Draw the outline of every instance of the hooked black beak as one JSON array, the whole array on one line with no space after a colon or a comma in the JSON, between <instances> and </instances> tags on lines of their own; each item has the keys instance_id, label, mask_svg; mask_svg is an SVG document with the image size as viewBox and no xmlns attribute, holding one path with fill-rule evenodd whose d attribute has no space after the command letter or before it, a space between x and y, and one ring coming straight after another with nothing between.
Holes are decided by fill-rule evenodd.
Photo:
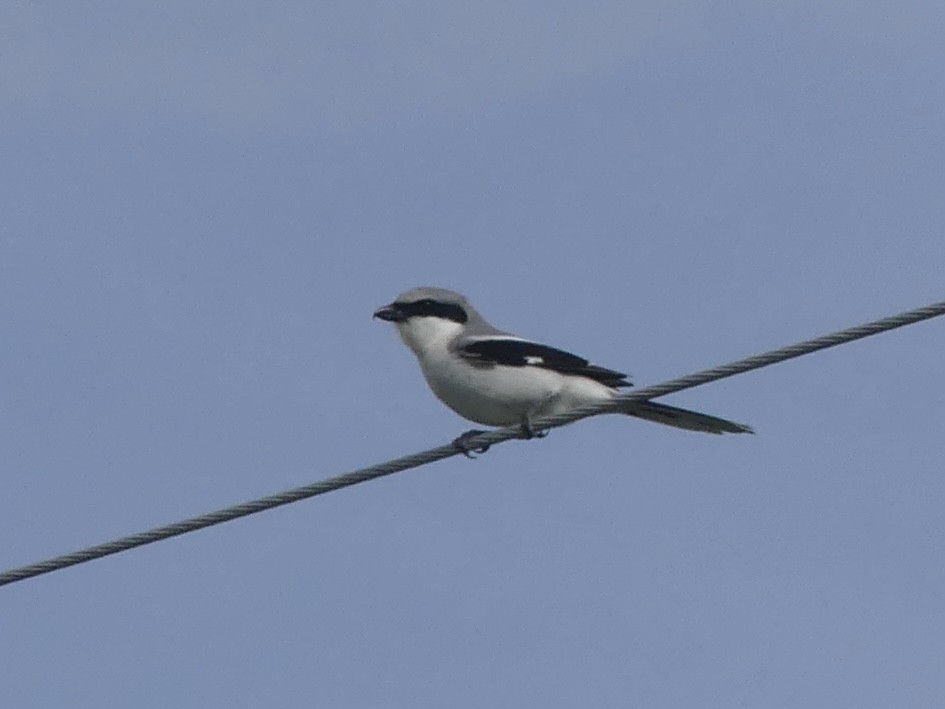
<instances>
[{"instance_id":1,"label":"hooked black beak","mask_svg":"<svg viewBox=\"0 0 945 709\"><path fill-rule=\"evenodd\" d=\"M394 303L380 308L374 312L373 317L381 319L390 322L398 323L407 319L407 317Z\"/></svg>"}]
</instances>

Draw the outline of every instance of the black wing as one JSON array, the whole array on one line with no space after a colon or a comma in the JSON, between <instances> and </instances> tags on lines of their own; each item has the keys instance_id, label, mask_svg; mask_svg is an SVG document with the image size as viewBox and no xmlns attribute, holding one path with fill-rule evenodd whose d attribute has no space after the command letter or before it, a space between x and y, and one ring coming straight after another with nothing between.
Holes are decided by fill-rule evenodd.
<instances>
[{"instance_id":1,"label":"black wing","mask_svg":"<svg viewBox=\"0 0 945 709\"><path fill-rule=\"evenodd\" d=\"M633 386L627 379L627 375L616 371L590 364L588 360L565 351L544 345L519 339L484 338L471 341L459 348L460 355L467 359L477 362L518 367L531 366L539 367L565 374L584 376L610 387Z\"/></svg>"}]
</instances>

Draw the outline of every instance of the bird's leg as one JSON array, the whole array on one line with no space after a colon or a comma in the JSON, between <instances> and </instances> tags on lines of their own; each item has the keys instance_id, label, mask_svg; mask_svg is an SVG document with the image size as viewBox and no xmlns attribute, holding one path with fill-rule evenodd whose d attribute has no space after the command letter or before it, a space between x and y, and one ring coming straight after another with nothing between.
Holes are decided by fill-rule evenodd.
<instances>
[{"instance_id":1,"label":"bird's leg","mask_svg":"<svg viewBox=\"0 0 945 709\"><path fill-rule=\"evenodd\" d=\"M535 438L541 439L547 436L549 431L547 430L536 430L532 424L532 413L528 413L523 418L521 426L522 436L524 439L529 440Z\"/></svg>"},{"instance_id":2,"label":"bird's leg","mask_svg":"<svg viewBox=\"0 0 945 709\"><path fill-rule=\"evenodd\" d=\"M489 450L491 444L484 444L476 446L470 445L470 440L486 432L482 430L472 429L462 434L453 441L452 445L468 458L473 459Z\"/></svg>"}]
</instances>

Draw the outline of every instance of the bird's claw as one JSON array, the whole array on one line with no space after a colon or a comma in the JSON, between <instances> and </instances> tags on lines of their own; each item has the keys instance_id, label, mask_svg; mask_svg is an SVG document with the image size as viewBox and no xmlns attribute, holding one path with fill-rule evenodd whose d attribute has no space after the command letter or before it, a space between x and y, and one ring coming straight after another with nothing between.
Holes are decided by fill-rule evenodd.
<instances>
[{"instance_id":1,"label":"bird's claw","mask_svg":"<svg viewBox=\"0 0 945 709\"><path fill-rule=\"evenodd\" d=\"M474 459L489 450L491 444L470 445L470 440L486 432L485 431L473 429L465 432L453 441L452 445L462 453L466 458Z\"/></svg>"}]
</instances>

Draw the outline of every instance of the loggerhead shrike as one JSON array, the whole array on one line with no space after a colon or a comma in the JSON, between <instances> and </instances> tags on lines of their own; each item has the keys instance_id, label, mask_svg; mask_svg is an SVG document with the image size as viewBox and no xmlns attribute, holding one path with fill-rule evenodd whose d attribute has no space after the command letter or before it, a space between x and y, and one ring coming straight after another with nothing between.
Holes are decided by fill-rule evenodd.
<instances>
[{"instance_id":1,"label":"loggerhead shrike","mask_svg":"<svg viewBox=\"0 0 945 709\"><path fill-rule=\"evenodd\" d=\"M521 425L525 437L536 436L530 424L534 418L562 413L581 406L612 399L619 394L618 388L632 386L625 374L592 364L588 360L565 351L517 337L492 326L460 294L440 288L421 287L404 292L391 303L378 309L373 316L394 323L403 342L412 350L433 393L457 414L476 423L501 427ZM704 414L651 401L628 402L624 414L684 429L712 433L752 433L751 427ZM470 431L455 442L462 448L463 440L481 431Z\"/></svg>"}]
</instances>

